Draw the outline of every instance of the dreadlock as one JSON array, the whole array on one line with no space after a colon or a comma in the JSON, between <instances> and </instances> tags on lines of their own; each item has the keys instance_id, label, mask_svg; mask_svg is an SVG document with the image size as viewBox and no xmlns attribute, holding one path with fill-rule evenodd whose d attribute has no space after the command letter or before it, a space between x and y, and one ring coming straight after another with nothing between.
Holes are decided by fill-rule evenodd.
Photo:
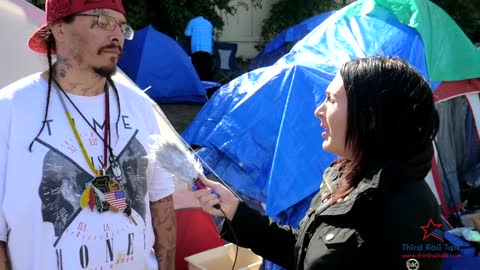
<instances>
[{"instance_id":1,"label":"dreadlock","mask_svg":"<svg viewBox=\"0 0 480 270\"><path fill-rule=\"evenodd\" d=\"M32 152L32 148L34 143L38 138L41 134L45 127L47 121L49 105L50 105L51 87L54 70L52 60L52 49L55 45L55 41L52 32L51 34L51 30L47 30L45 33L45 39L47 50L47 56L49 68L48 73L49 71L48 82L47 99L45 111L44 116L44 118L42 122L42 125L38 133L35 137L31 142L29 146L29 151Z\"/></svg>"},{"instance_id":2,"label":"dreadlock","mask_svg":"<svg viewBox=\"0 0 480 270\"><path fill-rule=\"evenodd\" d=\"M52 80L54 76L54 65L52 59L52 49L55 48L55 40L53 35L50 29L47 29L44 34L47 51L47 56L49 68L48 73L49 71L48 82L47 99L46 106L41 128L35 137L31 142L28 149L31 153L34 142L38 139L45 127L47 122L48 113L50 102L51 90ZM117 111L118 109L118 113L117 120L115 126L117 138L119 135L119 127L118 127L120 119L121 112L119 95L118 90L114 82L110 76L107 76L106 78L109 84L114 90L118 106ZM66 23L72 23L75 18L75 15L70 15L62 19Z\"/></svg>"}]
</instances>

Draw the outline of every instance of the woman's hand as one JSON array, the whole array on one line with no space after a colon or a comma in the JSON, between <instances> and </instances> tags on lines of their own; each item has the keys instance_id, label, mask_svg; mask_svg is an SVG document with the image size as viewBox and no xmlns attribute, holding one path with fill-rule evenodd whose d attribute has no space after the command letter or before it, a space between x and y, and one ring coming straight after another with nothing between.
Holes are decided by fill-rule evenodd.
<instances>
[{"instance_id":1,"label":"woman's hand","mask_svg":"<svg viewBox=\"0 0 480 270\"><path fill-rule=\"evenodd\" d=\"M212 215L224 217L224 214L225 213L227 219L232 220L236 212L239 202L239 200L233 193L220 183L209 180L202 175L199 179L208 189L198 189L193 192L194 196L199 202L202 209L206 212ZM219 204L222 211L215 209L214 205Z\"/></svg>"}]
</instances>

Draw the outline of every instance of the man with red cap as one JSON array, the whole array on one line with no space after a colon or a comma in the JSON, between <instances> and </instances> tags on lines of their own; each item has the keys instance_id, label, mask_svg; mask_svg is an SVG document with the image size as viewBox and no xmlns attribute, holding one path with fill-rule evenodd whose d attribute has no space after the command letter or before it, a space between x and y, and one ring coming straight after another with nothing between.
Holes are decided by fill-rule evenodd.
<instances>
[{"instance_id":1,"label":"man with red cap","mask_svg":"<svg viewBox=\"0 0 480 270\"><path fill-rule=\"evenodd\" d=\"M47 56L49 70L26 77L0 90L0 204L0 269L167 269L174 270L176 234L175 217L172 196L174 189L171 175L157 162L144 158L152 152L152 135L161 134L154 103L142 91L112 80L125 39L133 39L134 31L126 22L126 16L121 0L46 0L46 24L32 35L27 45L34 51Z\"/></svg>"}]
</instances>

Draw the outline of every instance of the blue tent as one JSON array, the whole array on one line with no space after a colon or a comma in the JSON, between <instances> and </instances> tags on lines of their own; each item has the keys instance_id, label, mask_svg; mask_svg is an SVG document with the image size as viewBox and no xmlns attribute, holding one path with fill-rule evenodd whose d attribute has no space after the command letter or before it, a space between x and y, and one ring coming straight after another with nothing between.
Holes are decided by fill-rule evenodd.
<instances>
[{"instance_id":1,"label":"blue tent","mask_svg":"<svg viewBox=\"0 0 480 270\"><path fill-rule=\"evenodd\" d=\"M439 77L448 76L445 81L480 77L480 69L461 71L457 66L478 66L478 52L465 35L448 15L428 0L409 0L400 5L406 9L398 8L399 2L395 0L360 0L333 14L293 47L291 51L271 66L257 69L242 76L221 87L205 105L182 135L188 143L203 146L199 155L215 172L235 190L266 204L266 214L274 218L287 217L281 222L295 226L303 215L313 193L318 191L323 171L336 157L322 150L321 128L312 111L325 99L325 90L339 68L345 61L371 55L385 55L403 58L418 69L431 84L436 94L441 81L430 79L432 73ZM458 57L452 57L451 47L463 48L461 55L471 55L460 62ZM425 31L426 24L451 29L443 32ZM417 11L411 13L411 18L401 17L403 24L395 12L413 10ZM451 40L447 45L433 47L441 40ZM448 70L458 70L454 74Z\"/></svg>"},{"instance_id":2,"label":"blue tent","mask_svg":"<svg viewBox=\"0 0 480 270\"><path fill-rule=\"evenodd\" d=\"M323 13L316 15L305 20L300 23L290 27L286 29L274 37L265 47L262 52L258 56L253 59L249 67L249 70L253 70L257 68L268 66L273 64L279 59L286 54L293 45L304 37L315 28L319 25L332 14L335 12L334 10Z\"/></svg>"},{"instance_id":3,"label":"blue tent","mask_svg":"<svg viewBox=\"0 0 480 270\"><path fill-rule=\"evenodd\" d=\"M337 157L323 151L320 124L313 114L314 110L325 98L325 91L338 69L345 61L371 55L385 55L403 58L415 67L431 84L438 101L462 95L469 91L479 94L480 88L473 88L469 80L466 87L447 90L442 85L451 83L455 86L458 81L470 78L480 78L480 55L473 45L448 15L428 0L358 0L349 6L333 14L295 45L290 52L272 65L251 71L223 86L211 97L182 135L188 143L202 146L198 154L211 169L234 190L265 204L265 213L281 223L297 226L307 209L313 194L318 191L324 169ZM465 261L457 259L449 262L445 269L468 269L469 257ZM449 29L449 31L426 31L427 26L434 26L438 29ZM463 71L462 67L476 67Z\"/></svg>"},{"instance_id":4,"label":"blue tent","mask_svg":"<svg viewBox=\"0 0 480 270\"><path fill-rule=\"evenodd\" d=\"M189 57L182 48L176 41L164 34L159 32L150 25L140 30L136 31L134 39L130 41L126 40L124 48L124 54L118 65L142 90L151 87L146 93L154 100L158 103L181 102L191 102L202 103L206 101L206 92L193 66Z\"/></svg>"},{"instance_id":5,"label":"blue tent","mask_svg":"<svg viewBox=\"0 0 480 270\"><path fill-rule=\"evenodd\" d=\"M276 216L301 202L318 191L324 169L328 167L335 158L332 154L323 151L319 121L313 116L313 110L325 99L325 90L339 67L344 61L367 55L381 54L398 56L406 59L427 76L423 44L418 34L414 29L394 21L395 17L391 14L388 21L371 17L354 17L341 20L334 24L334 18L326 21L296 45L291 52L279 60L275 65L254 70L222 87L206 104L183 134L188 143L205 146L199 155L214 169L217 174L236 190L255 199L266 203L266 213L271 216ZM305 211L297 211L286 223L296 224L303 215ZM386 34L381 36L371 33L370 29L381 29ZM409 46L396 47L391 44L409 44Z\"/></svg>"}]
</instances>

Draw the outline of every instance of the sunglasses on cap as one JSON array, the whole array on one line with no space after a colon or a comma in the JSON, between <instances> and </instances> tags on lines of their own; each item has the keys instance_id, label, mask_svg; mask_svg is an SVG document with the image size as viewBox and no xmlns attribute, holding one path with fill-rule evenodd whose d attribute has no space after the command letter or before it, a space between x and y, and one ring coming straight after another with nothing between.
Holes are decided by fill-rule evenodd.
<instances>
[{"instance_id":1,"label":"sunglasses on cap","mask_svg":"<svg viewBox=\"0 0 480 270\"><path fill-rule=\"evenodd\" d=\"M89 17L97 17L97 22L96 20L97 25L104 29L110 31L114 31L118 25L120 28L126 40L132 40L134 36L134 31L132 27L131 27L127 24L121 24L117 22L115 18L111 17L110 16L101 14L101 15L79 13L72 16Z\"/></svg>"}]
</instances>

